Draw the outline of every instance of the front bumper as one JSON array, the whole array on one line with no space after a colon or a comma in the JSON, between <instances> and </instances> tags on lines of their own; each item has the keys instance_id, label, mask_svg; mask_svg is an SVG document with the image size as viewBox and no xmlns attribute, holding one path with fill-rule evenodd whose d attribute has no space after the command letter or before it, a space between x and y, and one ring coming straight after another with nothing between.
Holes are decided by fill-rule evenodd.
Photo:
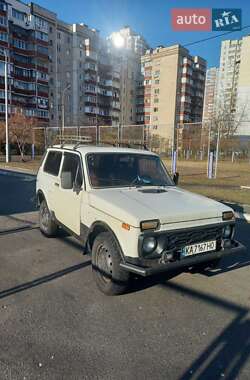
<instances>
[{"instance_id":1,"label":"front bumper","mask_svg":"<svg viewBox=\"0 0 250 380\"><path fill-rule=\"evenodd\" d=\"M192 256L184 258L171 262L165 263L153 262L153 260L151 265L149 260L145 260L140 258L128 258L123 262L120 263L120 265L124 270L143 276L147 276L159 273L178 269L187 267L191 267L198 264L207 262L215 260L227 255L232 254L237 254L246 249L240 242L236 241L232 241L230 248L223 248L218 251L211 252L199 254Z\"/></svg>"}]
</instances>

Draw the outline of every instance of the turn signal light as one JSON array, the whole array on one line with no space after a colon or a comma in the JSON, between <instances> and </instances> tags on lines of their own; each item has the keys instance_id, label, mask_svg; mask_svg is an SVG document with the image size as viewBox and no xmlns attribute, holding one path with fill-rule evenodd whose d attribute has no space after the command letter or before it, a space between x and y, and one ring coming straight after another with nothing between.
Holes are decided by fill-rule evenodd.
<instances>
[{"instance_id":1,"label":"turn signal light","mask_svg":"<svg viewBox=\"0 0 250 380\"><path fill-rule=\"evenodd\" d=\"M159 220L149 220L147 221L142 221L140 224L141 231L150 230L154 230L158 228L160 224Z\"/></svg>"},{"instance_id":2,"label":"turn signal light","mask_svg":"<svg viewBox=\"0 0 250 380\"><path fill-rule=\"evenodd\" d=\"M129 231L130 229L130 225L126 223L122 223L122 228L123 228Z\"/></svg>"}]
</instances>

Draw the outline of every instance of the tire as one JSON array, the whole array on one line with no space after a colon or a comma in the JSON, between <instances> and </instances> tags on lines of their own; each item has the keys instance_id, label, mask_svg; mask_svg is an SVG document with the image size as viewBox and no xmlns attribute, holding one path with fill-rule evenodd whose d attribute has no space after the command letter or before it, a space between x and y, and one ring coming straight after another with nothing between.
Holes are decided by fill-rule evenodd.
<instances>
[{"instance_id":1,"label":"tire","mask_svg":"<svg viewBox=\"0 0 250 380\"><path fill-rule=\"evenodd\" d=\"M127 290L129 283L130 274L120 268L121 256L120 250L113 236L110 232L101 232L95 239L92 248L92 269L94 278L97 285L100 291L107 295L116 295L123 294Z\"/></svg>"},{"instance_id":2,"label":"tire","mask_svg":"<svg viewBox=\"0 0 250 380\"><path fill-rule=\"evenodd\" d=\"M50 210L49 209L46 200L44 200L46 199L42 200L40 204L39 215L39 224L41 232L47 237L52 237L56 236L58 228L57 224L53 221Z\"/></svg>"}]
</instances>

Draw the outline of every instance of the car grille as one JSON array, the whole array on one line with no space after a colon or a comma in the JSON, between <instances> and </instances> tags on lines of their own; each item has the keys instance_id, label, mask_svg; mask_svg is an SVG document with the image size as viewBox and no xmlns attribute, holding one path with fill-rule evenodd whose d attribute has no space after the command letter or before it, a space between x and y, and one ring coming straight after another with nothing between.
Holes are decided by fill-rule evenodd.
<instances>
[{"instance_id":1,"label":"car grille","mask_svg":"<svg viewBox=\"0 0 250 380\"><path fill-rule=\"evenodd\" d=\"M184 231L175 232L171 233L172 232L168 233L167 238L167 249L169 250L183 247L184 246L205 241L214 240L219 241L222 239L222 235L223 227L221 227L215 226L217 227L212 227L200 229L187 229Z\"/></svg>"}]
</instances>

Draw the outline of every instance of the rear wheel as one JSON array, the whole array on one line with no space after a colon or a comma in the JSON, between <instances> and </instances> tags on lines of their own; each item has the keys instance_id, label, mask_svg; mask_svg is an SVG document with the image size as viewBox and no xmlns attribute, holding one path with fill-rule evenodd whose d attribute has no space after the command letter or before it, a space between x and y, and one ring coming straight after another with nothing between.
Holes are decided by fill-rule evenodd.
<instances>
[{"instance_id":1,"label":"rear wheel","mask_svg":"<svg viewBox=\"0 0 250 380\"><path fill-rule=\"evenodd\" d=\"M116 295L124 293L128 287L130 274L120 268L121 256L120 250L113 236L110 232L102 232L95 238L92 249L92 264L93 274L97 285L100 290L104 293L108 295Z\"/></svg>"},{"instance_id":2,"label":"rear wheel","mask_svg":"<svg viewBox=\"0 0 250 380\"><path fill-rule=\"evenodd\" d=\"M48 237L52 237L56 235L58 228L57 224L53 221L51 213L48 207L47 203L45 199L43 199L40 204L39 215L39 221L40 229L43 234Z\"/></svg>"}]
</instances>

